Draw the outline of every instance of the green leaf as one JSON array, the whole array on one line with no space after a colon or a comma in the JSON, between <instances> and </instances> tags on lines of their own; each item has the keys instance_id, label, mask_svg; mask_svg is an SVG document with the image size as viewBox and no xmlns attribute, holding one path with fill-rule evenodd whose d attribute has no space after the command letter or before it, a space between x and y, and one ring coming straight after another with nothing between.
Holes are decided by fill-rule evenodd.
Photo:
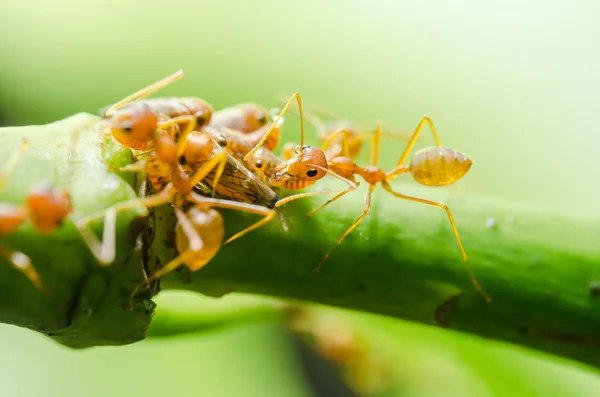
<instances>
[{"instance_id":1,"label":"green leaf","mask_svg":"<svg viewBox=\"0 0 600 397\"><path fill-rule=\"evenodd\" d=\"M63 120L43 126L2 128L0 134L0 157L6 159L12 155L25 138L30 144L14 168L0 194L0 201L19 205L23 204L29 189L47 183L70 192L74 209L69 221L64 223L56 233L45 235L39 233L29 224L25 224L14 234L0 239L0 244L28 255L39 273L48 297L42 294L19 272L4 259L0 258L0 321L37 330L69 346L80 347L108 344L124 344L143 339L153 312L153 304L148 301L136 302L133 310L125 310L129 292L142 273L141 252L137 245L138 236L143 226L142 217L147 212L143 207L119 214L117 225L117 256L111 266L101 266L95 260L72 221L108 207L117 202L137 197L131 185L108 170L103 162L103 150L104 136L94 129L97 117L87 114L78 114ZM106 153L116 164L131 161L131 153L118 145L108 143ZM99 236L103 222L96 222L94 229Z\"/></svg>"}]
</instances>

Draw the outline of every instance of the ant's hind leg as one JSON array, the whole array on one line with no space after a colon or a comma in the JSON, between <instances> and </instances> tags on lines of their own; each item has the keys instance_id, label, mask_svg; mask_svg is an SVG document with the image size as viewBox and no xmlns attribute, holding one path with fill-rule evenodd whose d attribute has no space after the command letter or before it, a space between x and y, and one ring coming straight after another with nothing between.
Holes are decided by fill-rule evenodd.
<instances>
[{"instance_id":1,"label":"ant's hind leg","mask_svg":"<svg viewBox=\"0 0 600 397\"><path fill-rule=\"evenodd\" d=\"M117 167L110 164L106 167L111 171L116 172L135 172L133 173L141 172L145 171L146 163L145 161L140 161L126 165L122 167Z\"/></svg>"},{"instance_id":2,"label":"ant's hind leg","mask_svg":"<svg viewBox=\"0 0 600 397\"><path fill-rule=\"evenodd\" d=\"M19 271L24 274L27 279L31 282L38 291L45 292L39 275L31 263L30 258L26 255L20 252L16 252L9 249L3 246L0 246L0 256L3 257L11 263L15 269Z\"/></svg>"},{"instance_id":3,"label":"ant's hind leg","mask_svg":"<svg viewBox=\"0 0 600 397\"><path fill-rule=\"evenodd\" d=\"M345 129L341 128L332 133L329 137L326 138L321 147L321 150L325 152L329 147L338 135L342 135L342 156L346 157L350 157L350 153L348 139L348 133Z\"/></svg>"},{"instance_id":4,"label":"ant's hind leg","mask_svg":"<svg viewBox=\"0 0 600 397\"><path fill-rule=\"evenodd\" d=\"M117 213L138 208L145 206L146 208L157 207L161 205L169 203L173 198L176 192L171 184L168 184L166 188L159 193L154 195L143 198L137 198L119 203L107 209L102 210L92 214L76 222L76 226L80 229L87 225L94 220L102 218L106 216L107 211L113 210Z\"/></svg>"},{"instance_id":5,"label":"ant's hind leg","mask_svg":"<svg viewBox=\"0 0 600 397\"><path fill-rule=\"evenodd\" d=\"M467 267L471 281L477 290L487 303L492 299L487 295L476 278L471 267L466 253L464 248L452 213L447 205L442 203L437 202L412 196L405 195L400 193L394 192L387 183L382 184L383 188L396 197L406 200L425 204L437 207L445 211L449 220L452 229L462 255L462 258Z\"/></svg>"},{"instance_id":6,"label":"ant's hind leg","mask_svg":"<svg viewBox=\"0 0 600 397\"><path fill-rule=\"evenodd\" d=\"M376 185L370 185L369 190L365 199L365 206L363 212L354 222L344 233L337 241L333 247L327 252L318 265L313 271L314 275L318 273L326 261L335 249L340 245L347 235L349 235L363 220L370 210L371 204L371 197Z\"/></svg>"},{"instance_id":7,"label":"ant's hind leg","mask_svg":"<svg viewBox=\"0 0 600 397\"><path fill-rule=\"evenodd\" d=\"M261 227L271 221L276 216L276 211L272 209L252 204L212 198L205 198L192 192L190 199L194 202L200 205L208 205L212 207L231 209L265 216L263 218L248 227L237 233L224 242L223 245L231 242Z\"/></svg>"},{"instance_id":8,"label":"ant's hind leg","mask_svg":"<svg viewBox=\"0 0 600 397\"><path fill-rule=\"evenodd\" d=\"M430 128L436 144L436 146L441 146L435 127L432 121L428 116L424 116L418 125L407 145L398 162L397 163L396 167L403 165L417 140L425 123L429 124Z\"/></svg>"},{"instance_id":9,"label":"ant's hind leg","mask_svg":"<svg viewBox=\"0 0 600 397\"><path fill-rule=\"evenodd\" d=\"M116 230L117 210L113 207L106 210L104 220L102 241L99 241L87 225L79 228L80 233L94 256L101 265L109 265L114 261L116 253Z\"/></svg>"}]
</instances>

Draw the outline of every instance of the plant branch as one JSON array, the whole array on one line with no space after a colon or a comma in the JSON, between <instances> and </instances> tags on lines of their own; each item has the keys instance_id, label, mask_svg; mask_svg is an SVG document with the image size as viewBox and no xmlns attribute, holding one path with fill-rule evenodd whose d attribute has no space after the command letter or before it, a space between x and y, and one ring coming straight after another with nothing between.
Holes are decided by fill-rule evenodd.
<instances>
[{"instance_id":1,"label":"plant branch","mask_svg":"<svg viewBox=\"0 0 600 397\"><path fill-rule=\"evenodd\" d=\"M414 188L408 183L396 182L393 188L404 193L436 198L443 194L454 215L476 277L494 301L486 304L471 283L444 212L436 208L400 200L379 189L374 195L372 211L335 251L317 276L311 270L360 213L364 205L364 191L350 193L309 220L304 216L324 199L300 200L283 207L289 220L290 231L286 233L276 221L222 248L215 258L203 269L191 275L187 270L169 273L161 282L162 289L185 289L216 296L235 291L320 303L387 315L532 347L600 366L600 300L589 286L600 277L600 219L578 219L482 197L449 195L438 189ZM61 299L51 304L41 304L35 290L4 262L0 262L0 321L28 327L49 334L64 333L58 341L73 346L127 343L143 338L152 314L151 291L140 291L132 312L122 308L136 283L143 278L143 268L151 271L174 257L173 238L174 217L170 208L166 206L152 211L150 233L153 243L148 252L140 251L132 221L140 212L119 216L119 233L123 236L116 265L103 269L94 263L72 228L53 237L40 237L29 228L1 241L24 251L34 259L46 258L40 271L43 279ZM75 206L85 214L134 196L131 186L107 171L98 155L86 160L96 171L93 187L79 180L89 180L89 170L79 169L73 185ZM224 211L228 236L257 219L251 215ZM47 134L49 126L5 129L0 136L14 148L19 144L20 132ZM16 180L0 197L11 202L21 200L31 180ZM77 127L70 118L54 125L54 134L68 136ZM105 147L105 160L127 162L127 156L122 149ZM102 194L95 190L105 184L104 180L117 181L121 194ZM73 320L73 307L80 307L85 302L85 322ZM90 137L89 146L81 148L80 155L97 153ZM77 242L78 250L63 252L65 241ZM321 181L322 189L336 187L336 182ZM54 151L54 143L44 143L46 152ZM30 246L34 240L47 245ZM88 126L94 119L86 114ZM49 161L60 165L59 157ZM126 331L121 331L126 321L129 325ZM19 238L29 240L17 245Z\"/></svg>"}]
</instances>

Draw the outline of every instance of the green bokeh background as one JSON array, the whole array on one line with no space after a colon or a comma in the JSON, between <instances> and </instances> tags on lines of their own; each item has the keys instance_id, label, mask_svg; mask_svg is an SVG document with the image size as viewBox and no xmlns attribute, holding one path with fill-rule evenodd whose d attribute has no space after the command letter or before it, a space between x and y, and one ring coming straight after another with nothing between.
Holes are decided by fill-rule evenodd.
<instances>
[{"instance_id":1,"label":"green bokeh background","mask_svg":"<svg viewBox=\"0 0 600 397\"><path fill-rule=\"evenodd\" d=\"M200 96L219 108L247 100L273 107L281 97L300 91L306 103L321 106L369 127L379 119L387 128L409 133L425 113L434 119L442 142L473 157L474 165L468 177L447 193L455 201L465 194L484 194L586 217L600 215L597 203L600 135L594 117L599 111L600 5L593 1L549 2L422 1L418 2L338 0L322 1L139 1L4 0L0 6L0 114L6 124L20 125L50 122L80 111L94 112L131 92L183 67L186 77L159 94ZM311 396L289 341L276 319L190 336L147 340L135 345L73 352L29 331L3 326L0 330L0 395L42 395L49 396L104 395ZM557 359L470 337L386 319L352 316L370 339L388 340L399 368L406 374L396 396L588 396L600 388L596 371ZM403 148L400 143L386 144L383 167L391 166ZM288 117L285 138L297 140L296 117ZM212 306L226 303L210 300L197 303Z\"/></svg>"}]
</instances>

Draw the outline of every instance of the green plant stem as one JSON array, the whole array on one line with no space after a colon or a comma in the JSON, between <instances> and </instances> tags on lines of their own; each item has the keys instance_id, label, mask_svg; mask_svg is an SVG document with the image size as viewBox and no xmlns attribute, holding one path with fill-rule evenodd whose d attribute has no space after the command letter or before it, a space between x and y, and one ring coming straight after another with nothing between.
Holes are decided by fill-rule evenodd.
<instances>
[{"instance_id":1,"label":"green plant stem","mask_svg":"<svg viewBox=\"0 0 600 397\"><path fill-rule=\"evenodd\" d=\"M590 283L600 279L600 221L596 219L576 219L483 197L447 195L446 202L453 211L475 274L493 301L486 304L471 283L444 212L437 208L398 199L381 190L375 193L371 212L360 226L336 249L317 276L310 271L360 213L364 205L364 190L352 192L308 220L304 215L324 199L302 200L284 206L291 230L286 233L276 221L222 248L215 258L203 269L191 275L187 270L169 273L161 282L162 289L187 289L214 296L236 291L309 301L388 315L536 348L600 366L600 300L589 290ZM95 301L103 304L88 305L88 318L96 318L97 322L87 321L85 327L74 328L62 343L80 346L103 344L93 332L118 333L130 312L122 308L136 282L142 279L142 264L135 255L143 255L145 268L152 269L171 260L176 254L173 248L173 216L170 207L161 207L152 212L154 239L148 254L138 252L131 236L121 250L121 261L111 273L88 264L81 269L76 282L59 284L71 295L63 302L61 324L69 330L67 314L77 300L81 303L81 282L102 270L105 287ZM114 338L103 343L128 343L142 338L152 312L151 291L141 289L134 306L140 314L122 339ZM24 325L21 305L11 306L12 311L6 309L8 300L28 300L36 291L31 287L16 298L0 293L0 321L21 325L49 333L37 320ZM255 220L255 216L225 211L227 235L231 235ZM414 188L400 182L394 185L395 190L426 197L441 194L439 189ZM48 260L42 275L65 273L66 261ZM2 288L24 284L2 267ZM43 319L50 315L35 306L26 313L29 319ZM131 218L125 217L119 231L131 230ZM338 187L337 182L321 181L322 188ZM121 196L105 201L102 206L128 198Z\"/></svg>"}]
</instances>

